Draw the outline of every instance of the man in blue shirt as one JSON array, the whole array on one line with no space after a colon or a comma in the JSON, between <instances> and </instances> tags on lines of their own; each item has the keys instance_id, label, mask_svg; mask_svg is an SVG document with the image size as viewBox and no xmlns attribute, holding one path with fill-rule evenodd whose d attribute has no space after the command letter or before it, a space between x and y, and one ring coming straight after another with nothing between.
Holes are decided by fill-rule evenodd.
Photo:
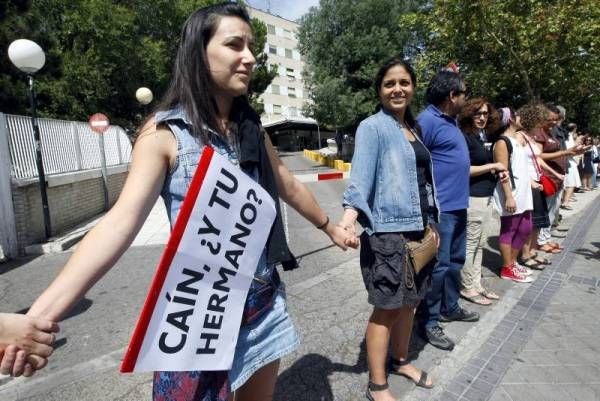
<instances>
[{"instance_id":1,"label":"man in blue shirt","mask_svg":"<svg viewBox=\"0 0 600 401\"><path fill-rule=\"evenodd\" d=\"M465 261L466 247L466 226L469 197L469 178L470 162L468 148L463 135L458 127L455 119L465 101L466 95L466 86L459 74L449 71L441 71L433 77L426 91L426 100L429 105L417 118L422 130L423 141L432 155L434 177L441 214L437 227L440 235L440 244L438 252L438 262L433 271L431 288L420 306L419 314L421 319L423 337L431 344L441 349L450 350L454 348L454 342L446 336L438 321L477 321L480 314L462 309L458 303L460 287L460 272Z\"/></svg>"}]
</instances>

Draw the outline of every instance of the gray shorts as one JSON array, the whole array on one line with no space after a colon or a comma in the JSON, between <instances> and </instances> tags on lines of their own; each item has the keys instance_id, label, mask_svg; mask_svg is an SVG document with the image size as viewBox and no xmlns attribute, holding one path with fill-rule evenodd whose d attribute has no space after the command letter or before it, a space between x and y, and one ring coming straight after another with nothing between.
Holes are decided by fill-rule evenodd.
<instances>
[{"instance_id":1,"label":"gray shorts","mask_svg":"<svg viewBox=\"0 0 600 401\"><path fill-rule=\"evenodd\" d=\"M384 309L395 309L405 306L416 306L424 297L430 285L431 275L435 261L430 262L416 277L412 268L408 265L405 256L405 241L403 233L375 233L369 236L364 231L361 237L360 264L364 283L368 293L368 302L377 308ZM418 234L410 233L404 233L408 238L419 239Z\"/></svg>"}]
</instances>

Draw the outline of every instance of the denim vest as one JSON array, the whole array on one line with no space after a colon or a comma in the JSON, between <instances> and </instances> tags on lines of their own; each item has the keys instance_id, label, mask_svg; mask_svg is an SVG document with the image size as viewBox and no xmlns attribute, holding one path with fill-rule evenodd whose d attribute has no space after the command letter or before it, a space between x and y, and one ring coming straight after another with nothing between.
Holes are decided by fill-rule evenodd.
<instances>
[{"instance_id":1,"label":"denim vest","mask_svg":"<svg viewBox=\"0 0 600 401\"><path fill-rule=\"evenodd\" d=\"M161 192L172 228L192 179L204 147L201 139L191 135L190 128L191 124L182 108L178 107L167 111L158 111L155 115L156 125L163 123L167 125L177 141L177 155L174 165L167 175ZM238 158L231 146L216 132L208 129L211 145L215 151L228 158L232 164L239 165ZM274 265L267 265L266 253L263 249L255 275L256 280L252 281L252 288L259 285L259 281L270 281L273 276ZM248 174L254 181L258 181L258 169L254 169L252 173Z\"/></svg>"},{"instance_id":2,"label":"denim vest","mask_svg":"<svg viewBox=\"0 0 600 401\"><path fill-rule=\"evenodd\" d=\"M379 232L399 232L420 231L424 229L421 213L415 154L410 142L407 140L399 123L390 113L382 110L362 121L357 129L350 183L344 194L344 207L352 207L359 212L358 221L369 235ZM427 184L429 206L436 209L429 221L439 221L439 209L434 186ZM430 163L430 176L433 177L433 167ZM416 140L422 141L416 134Z\"/></svg>"}]
</instances>

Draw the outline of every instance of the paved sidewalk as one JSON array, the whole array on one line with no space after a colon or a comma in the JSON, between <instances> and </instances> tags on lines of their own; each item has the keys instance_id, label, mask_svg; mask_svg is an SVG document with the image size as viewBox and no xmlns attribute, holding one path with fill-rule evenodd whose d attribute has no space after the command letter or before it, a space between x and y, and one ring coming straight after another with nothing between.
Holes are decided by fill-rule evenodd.
<instances>
[{"instance_id":1,"label":"paved sidewalk","mask_svg":"<svg viewBox=\"0 0 600 401\"><path fill-rule=\"evenodd\" d=\"M600 204L594 195L592 205L571 222L572 227L563 244L564 250L549 268L539 275L493 330L479 350L445 387L444 392L435 399L442 401L464 400L473 401L571 401L600 400L600 348L597 334L600 330L597 311L600 306Z\"/></svg>"}]
</instances>

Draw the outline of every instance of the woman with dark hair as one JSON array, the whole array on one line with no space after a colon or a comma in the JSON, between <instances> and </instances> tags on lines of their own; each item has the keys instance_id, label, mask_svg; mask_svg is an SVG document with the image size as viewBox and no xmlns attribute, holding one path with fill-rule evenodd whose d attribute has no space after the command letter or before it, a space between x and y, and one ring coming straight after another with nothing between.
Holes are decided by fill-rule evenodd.
<instances>
[{"instance_id":1,"label":"woman with dark hair","mask_svg":"<svg viewBox=\"0 0 600 401\"><path fill-rule=\"evenodd\" d=\"M500 127L500 119L497 111L486 99L479 97L467 99L458 116L458 124L465 137L469 152L470 160L469 205L467 217L466 256L465 263L461 271L461 296L474 303L482 305L490 305L492 300L497 300L500 296L482 286L482 249L487 240L493 219L491 203L498 175L506 178L504 166L498 162L494 162L491 147L497 136L496 134Z\"/></svg>"},{"instance_id":2,"label":"woman with dark hair","mask_svg":"<svg viewBox=\"0 0 600 401\"><path fill-rule=\"evenodd\" d=\"M593 138L590 136L586 136L583 141L583 146L585 150L581 159L582 173L582 185L584 190L588 191L592 190L593 159Z\"/></svg>"},{"instance_id":3,"label":"woman with dark hair","mask_svg":"<svg viewBox=\"0 0 600 401\"><path fill-rule=\"evenodd\" d=\"M223 155L266 190L276 204L277 216L257 266L244 308L244 313L231 369L223 372L156 372L154 379L154 399L162 401L232 401L234 394L236 400L272 400L280 358L294 351L298 344L298 338L286 308L284 287L274 266L280 262L285 270L298 267L286 244L278 202L279 196L318 228L326 233L335 244L346 250L346 244L356 245L356 239L340 227L331 223L310 192L283 165L260 124L259 117L249 105L246 97L255 60L253 53L254 40L246 8L236 3L225 3L200 9L193 13L184 25L171 84L156 112L144 125L134 147L131 168L124 188L116 204L83 240L60 274L29 310L28 314L57 321L110 269L132 241L159 194L163 197L172 225L179 211L202 152L209 145Z\"/></svg>"},{"instance_id":4,"label":"woman with dark hair","mask_svg":"<svg viewBox=\"0 0 600 401\"><path fill-rule=\"evenodd\" d=\"M434 259L417 275L408 262L405 252L406 241L423 239L430 224L438 221L438 210L434 189L431 158L420 137L419 129L409 109L416 83L416 76L410 65L400 59L391 59L380 68L375 79L375 88L380 104L379 111L361 122L357 130L350 183L344 194L344 215L340 224L353 233L356 220L362 225L360 262L363 278L368 294L368 300L374 307L367 326L366 341L370 378L366 395L369 400L395 400L388 388L386 366L391 339L391 373L406 376L419 386L430 388L432 384L426 373L409 364L408 349L415 309L427 292ZM438 237L434 229L436 241Z\"/></svg>"}]
</instances>

